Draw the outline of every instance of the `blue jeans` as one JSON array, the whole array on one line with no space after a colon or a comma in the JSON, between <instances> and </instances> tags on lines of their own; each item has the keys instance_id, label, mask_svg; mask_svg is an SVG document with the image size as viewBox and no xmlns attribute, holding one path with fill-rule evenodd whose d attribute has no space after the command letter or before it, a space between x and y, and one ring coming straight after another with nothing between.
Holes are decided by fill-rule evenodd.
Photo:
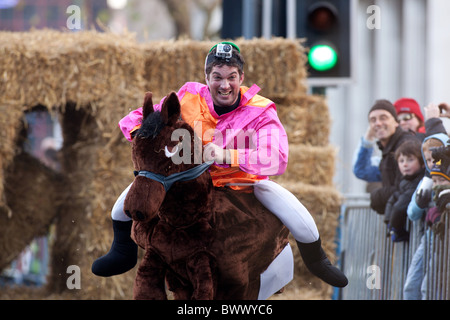
<instances>
[{"instance_id":1,"label":"blue jeans","mask_svg":"<svg viewBox=\"0 0 450 320\"><path fill-rule=\"evenodd\" d=\"M425 239L425 235L422 235L420 243L412 259L407 275L403 291L403 300L422 300L421 286L424 279L424 257Z\"/></svg>"}]
</instances>

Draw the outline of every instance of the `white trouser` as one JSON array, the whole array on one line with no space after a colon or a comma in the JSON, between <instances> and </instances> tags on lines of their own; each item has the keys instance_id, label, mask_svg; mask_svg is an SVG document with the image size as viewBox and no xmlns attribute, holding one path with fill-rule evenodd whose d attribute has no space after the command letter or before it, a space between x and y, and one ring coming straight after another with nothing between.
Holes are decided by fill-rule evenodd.
<instances>
[{"instance_id":1,"label":"white trouser","mask_svg":"<svg viewBox=\"0 0 450 320\"><path fill-rule=\"evenodd\" d=\"M254 193L257 199L269 210L280 219L283 224L287 227L297 241L304 243L311 243L317 241L319 238L319 233L314 220L308 211L298 199L289 191L277 183L270 180L261 180L254 185Z\"/></svg>"},{"instance_id":2,"label":"white trouser","mask_svg":"<svg viewBox=\"0 0 450 320\"><path fill-rule=\"evenodd\" d=\"M111 216L113 220L120 221L129 221L132 219L124 213L124 202L128 192L132 184L132 183L124 190L116 201L111 212Z\"/></svg>"},{"instance_id":3,"label":"white trouser","mask_svg":"<svg viewBox=\"0 0 450 320\"><path fill-rule=\"evenodd\" d=\"M256 198L270 211L278 217L281 221L289 230L297 241L304 243L310 243L319 240L319 233L316 225L312 217L308 211L292 193L278 184L270 180L262 180L254 184L254 193ZM124 201L131 186L131 183L121 194L114 205L111 214L113 220L124 221L132 220L123 212Z\"/></svg>"}]
</instances>

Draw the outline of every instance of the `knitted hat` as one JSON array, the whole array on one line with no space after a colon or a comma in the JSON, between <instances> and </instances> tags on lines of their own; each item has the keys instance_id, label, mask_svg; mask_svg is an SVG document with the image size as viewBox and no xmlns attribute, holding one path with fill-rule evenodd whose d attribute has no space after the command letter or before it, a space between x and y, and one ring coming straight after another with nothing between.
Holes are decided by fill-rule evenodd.
<instances>
[{"instance_id":1,"label":"knitted hat","mask_svg":"<svg viewBox=\"0 0 450 320\"><path fill-rule=\"evenodd\" d=\"M414 99L408 98L402 98L398 100L394 103L394 104L396 111L397 114L404 113L413 113L419 119L423 122L424 121L424 117L421 111L420 106Z\"/></svg>"},{"instance_id":2,"label":"knitted hat","mask_svg":"<svg viewBox=\"0 0 450 320\"><path fill-rule=\"evenodd\" d=\"M443 169L441 165L441 161L438 161L438 162L434 164L430 172L431 175L438 175L443 177L449 181L450 181L450 177L445 173L444 173L442 169Z\"/></svg>"},{"instance_id":3,"label":"knitted hat","mask_svg":"<svg viewBox=\"0 0 450 320\"><path fill-rule=\"evenodd\" d=\"M377 100L370 110L369 112L369 116L371 112L377 110L384 110L389 112L394 118L398 123L396 110L395 108L390 101L382 99L383 100Z\"/></svg>"}]
</instances>

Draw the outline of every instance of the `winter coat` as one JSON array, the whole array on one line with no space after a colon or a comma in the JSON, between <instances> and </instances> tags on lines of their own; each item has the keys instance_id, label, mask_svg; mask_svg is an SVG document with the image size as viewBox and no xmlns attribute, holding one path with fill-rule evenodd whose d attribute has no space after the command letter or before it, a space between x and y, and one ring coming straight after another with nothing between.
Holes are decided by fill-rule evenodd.
<instances>
[{"instance_id":1,"label":"winter coat","mask_svg":"<svg viewBox=\"0 0 450 320\"><path fill-rule=\"evenodd\" d=\"M424 168L411 175L403 176L399 184L398 190L393 193L386 204L384 221L389 223L392 228L399 230L405 227L406 220L407 216L407 210L411 197L424 175L425 171Z\"/></svg>"},{"instance_id":2,"label":"winter coat","mask_svg":"<svg viewBox=\"0 0 450 320\"><path fill-rule=\"evenodd\" d=\"M397 191L401 180L402 176L395 158L395 152L400 145L404 142L411 139L418 139L413 133L404 131L398 126L396 130L385 147L378 141L378 146L382 152L382 158L379 166L382 182L382 187L373 190L370 195L371 204L371 208L380 214L384 214L387 202L392 194Z\"/></svg>"}]
</instances>

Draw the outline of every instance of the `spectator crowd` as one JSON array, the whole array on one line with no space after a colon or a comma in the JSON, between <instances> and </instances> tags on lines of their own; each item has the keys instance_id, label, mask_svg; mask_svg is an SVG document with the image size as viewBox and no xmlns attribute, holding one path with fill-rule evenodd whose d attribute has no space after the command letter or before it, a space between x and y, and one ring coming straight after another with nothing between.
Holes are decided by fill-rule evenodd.
<instances>
[{"instance_id":1,"label":"spectator crowd","mask_svg":"<svg viewBox=\"0 0 450 320\"><path fill-rule=\"evenodd\" d=\"M424 226L420 243L410 263L403 290L403 299L408 300L420 300L426 298L426 264L424 252L426 234L435 233L438 228L442 228L441 216L450 200L450 143L444 121L445 111L450 109L446 103L438 105L432 103L425 107L423 114L419 104L412 98L402 98L393 103L387 100L377 100L368 112L368 129L361 139L354 158L353 171L356 177L367 182L370 196L370 206L374 211L383 216L387 232L386 236L394 243L409 241L411 231L408 227L409 221L422 221Z\"/></svg>"}]
</instances>

